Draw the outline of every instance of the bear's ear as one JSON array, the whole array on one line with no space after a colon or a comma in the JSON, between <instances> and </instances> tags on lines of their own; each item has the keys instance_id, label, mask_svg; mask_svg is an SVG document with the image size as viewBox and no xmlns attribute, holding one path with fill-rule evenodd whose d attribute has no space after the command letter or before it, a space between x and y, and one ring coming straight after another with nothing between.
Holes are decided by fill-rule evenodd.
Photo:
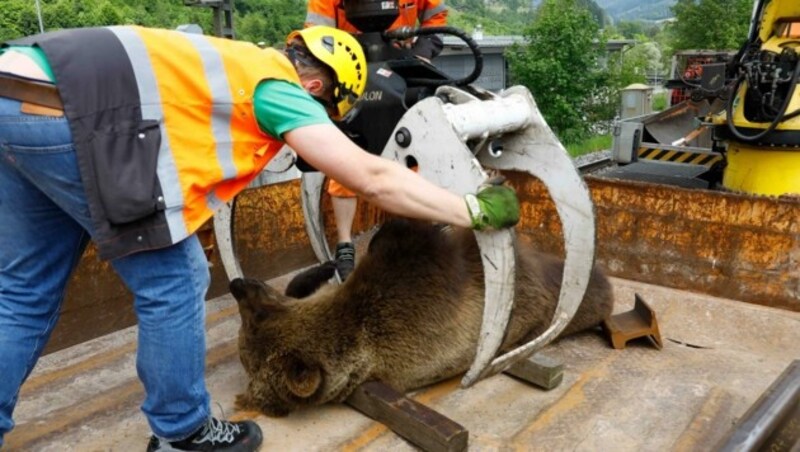
<instances>
[{"instance_id":1,"label":"bear's ear","mask_svg":"<svg viewBox=\"0 0 800 452\"><path fill-rule=\"evenodd\" d=\"M230 282L229 287L231 293L237 301L242 301L246 299L250 299L255 297L259 289L260 282L249 278L236 278Z\"/></svg>"},{"instance_id":2,"label":"bear's ear","mask_svg":"<svg viewBox=\"0 0 800 452\"><path fill-rule=\"evenodd\" d=\"M235 278L229 285L230 291L239 304L245 304L254 310L263 311L274 311L284 309L283 305L284 297L279 293L263 282L259 280L247 278Z\"/></svg>"},{"instance_id":3,"label":"bear's ear","mask_svg":"<svg viewBox=\"0 0 800 452\"><path fill-rule=\"evenodd\" d=\"M254 279L246 279L236 278L230 284L230 290L233 296L236 298L242 322L242 326L245 331L256 332L260 330L264 321L275 316L287 309L282 300L284 297L276 291L262 282Z\"/></svg>"},{"instance_id":4,"label":"bear's ear","mask_svg":"<svg viewBox=\"0 0 800 452\"><path fill-rule=\"evenodd\" d=\"M286 380L287 387L291 393L300 398L309 398L317 391L321 384L322 380L322 373L320 368L317 364L309 363L293 354L288 356L285 362Z\"/></svg>"}]
</instances>

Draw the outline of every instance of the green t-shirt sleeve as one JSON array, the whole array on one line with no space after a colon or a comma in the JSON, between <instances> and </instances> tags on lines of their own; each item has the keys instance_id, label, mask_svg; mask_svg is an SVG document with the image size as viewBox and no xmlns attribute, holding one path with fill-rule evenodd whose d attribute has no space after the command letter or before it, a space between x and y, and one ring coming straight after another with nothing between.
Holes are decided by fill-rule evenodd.
<instances>
[{"instance_id":1,"label":"green t-shirt sleeve","mask_svg":"<svg viewBox=\"0 0 800 452\"><path fill-rule=\"evenodd\" d=\"M0 48L0 55L7 51L17 52L28 56L39 66L48 77L51 82L56 81L51 67L43 51L39 47L25 46L10 46L8 47Z\"/></svg>"},{"instance_id":2,"label":"green t-shirt sleeve","mask_svg":"<svg viewBox=\"0 0 800 452\"><path fill-rule=\"evenodd\" d=\"M257 121L262 130L277 139L282 139L283 134L299 127L320 124L331 124L331 121L322 105L311 97L304 89L296 84L287 81L270 79L261 82L257 87L254 94L254 110Z\"/></svg>"}]
</instances>

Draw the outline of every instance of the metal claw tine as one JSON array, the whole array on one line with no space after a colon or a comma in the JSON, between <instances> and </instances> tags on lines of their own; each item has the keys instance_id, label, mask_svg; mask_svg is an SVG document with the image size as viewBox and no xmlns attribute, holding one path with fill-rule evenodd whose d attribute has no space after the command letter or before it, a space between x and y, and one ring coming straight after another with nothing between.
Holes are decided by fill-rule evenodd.
<instances>
[{"instance_id":1,"label":"metal claw tine","mask_svg":"<svg viewBox=\"0 0 800 452\"><path fill-rule=\"evenodd\" d=\"M243 274L235 250L234 236L235 216L234 217L236 197L229 202L223 204L215 214L213 220L214 232L219 250L220 258L229 281L238 278L242 278Z\"/></svg>"},{"instance_id":2,"label":"metal claw tine","mask_svg":"<svg viewBox=\"0 0 800 452\"><path fill-rule=\"evenodd\" d=\"M301 176L301 199L305 222L305 227L313 250L320 263L332 260L333 257L324 232L324 227L323 214L321 206L323 189L325 179L325 175L320 172L304 172Z\"/></svg>"},{"instance_id":3,"label":"metal claw tine","mask_svg":"<svg viewBox=\"0 0 800 452\"><path fill-rule=\"evenodd\" d=\"M497 157L486 157L482 162L494 168L526 172L538 178L545 184L558 212L564 235L566 256L558 304L551 324L545 332L535 339L495 359L489 364L477 360L462 381L462 386L468 386L481 379L501 371L518 361L526 358L556 338L574 316L584 296L594 262L595 228L593 204L588 189L577 171L563 146L548 127L527 90L515 87L507 91L504 95L526 95L531 103L532 121L530 126L510 135L504 144L505 152ZM487 306L496 302L486 299Z\"/></svg>"}]
</instances>

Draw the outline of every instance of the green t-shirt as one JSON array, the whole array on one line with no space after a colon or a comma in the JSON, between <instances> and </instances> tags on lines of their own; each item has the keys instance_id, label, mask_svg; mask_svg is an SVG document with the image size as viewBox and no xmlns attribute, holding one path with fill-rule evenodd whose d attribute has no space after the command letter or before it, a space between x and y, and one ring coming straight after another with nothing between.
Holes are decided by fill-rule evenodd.
<instances>
[{"instance_id":1,"label":"green t-shirt","mask_svg":"<svg viewBox=\"0 0 800 452\"><path fill-rule=\"evenodd\" d=\"M283 134L299 127L320 124L327 124L332 123L323 106L315 100L300 86L294 83L281 80L266 80L259 83L254 93L254 112L260 128L274 138L281 139ZM37 64L48 76L51 82L55 80L52 70L42 50L38 47L18 46L12 46L0 49L0 54L9 51L19 52L32 58Z\"/></svg>"},{"instance_id":2,"label":"green t-shirt","mask_svg":"<svg viewBox=\"0 0 800 452\"><path fill-rule=\"evenodd\" d=\"M282 135L287 132L303 126L322 124L330 124L331 120L322 104L317 101L297 84L281 80L265 80L258 85L254 94L254 111L260 128L265 132L278 139L282 139Z\"/></svg>"},{"instance_id":3,"label":"green t-shirt","mask_svg":"<svg viewBox=\"0 0 800 452\"><path fill-rule=\"evenodd\" d=\"M11 46L4 48L0 48L0 55L9 51L23 54L31 58L43 71L48 77L49 81L53 82L55 78L51 68L42 50L38 47L22 46Z\"/></svg>"}]
</instances>

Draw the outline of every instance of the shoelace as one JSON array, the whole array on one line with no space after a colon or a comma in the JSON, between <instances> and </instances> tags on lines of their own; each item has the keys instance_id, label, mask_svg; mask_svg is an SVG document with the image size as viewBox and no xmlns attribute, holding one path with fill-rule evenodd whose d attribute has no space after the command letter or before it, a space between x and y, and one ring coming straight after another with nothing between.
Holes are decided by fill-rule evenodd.
<instances>
[{"instance_id":1,"label":"shoelace","mask_svg":"<svg viewBox=\"0 0 800 452\"><path fill-rule=\"evenodd\" d=\"M343 247L336 250L336 261L345 260L355 260L355 249L352 247Z\"/></svg>"},{"instance_id":2,"label":"shoelace","mask_svg":"<svg viewBox=\"0 0 800 452\"><path fill-rule=\"evenodd\" d=\"M235 435L240 433L240 426L229 422L215 419L210 417L199 437L194 439L192 442L196 444L201 444L205 442L211 442L212 444L227 443L231 443L234 441Z\"/></svg>"}]
</instances>

